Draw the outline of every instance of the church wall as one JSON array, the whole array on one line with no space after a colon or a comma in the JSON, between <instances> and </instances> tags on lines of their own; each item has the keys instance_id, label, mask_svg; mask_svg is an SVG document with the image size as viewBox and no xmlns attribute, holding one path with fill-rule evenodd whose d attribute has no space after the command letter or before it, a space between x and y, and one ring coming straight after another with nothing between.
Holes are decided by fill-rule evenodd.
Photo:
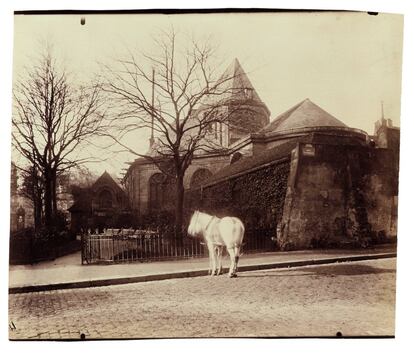
<instances>
[{"instance_id":1,"label":"church wall","mask_svg":"<svg viewBox=\"0 0 414 353\"><path fill-rule=\"evenodd\" d=\"M226 155L224 156L220 156L208 158L198 158L193 160L192 163L187 170L184 179L184 185L185 189L189 189L192 176L199 169L204 168L210 170L214 174L219 170L230 164L230 157Z\"/></svg>"},{"instance_id":2,"label":"church wall","mask_svg":"<svg viewBox=\"0 0 414 353\"><path fill-rule=\"evenodd\" d=\"M150 177L156 173L160 172L156 166L152 164L148 164L144 165L140 165L138 170L139 172L139 176L138 181L136 186L135 195L137 195L138 209L138 214L141 215L147 213L149 208L149 181Z\"/></svg>"},{"instance_id":3,"label":"church wall","mask_svg":"<svg viewBox=\"0 0 414 353\"><path fill-rule=\"evenodd\" d=\"M146 164L138 164L131 167L127 181L128 187L128 193L135 218L138 218L150 212L149 207L149 181L152 175L161 172L154 164L148 163ZM184 179L184 185L185 189L189 189L192 176L199 169L207 169L214 174L219 170L230 164L230 156L225 155L221 156L215 156L208 158L195 158L187 170ZM169 204L173 204L174 193L173 195L168 195L170 200Z\"/></svg>"},{"instance_id":4,"label":"church wall","mask_svg":"<svg viewBox=\"0 0 414 353\"><path fill-rule=\"evenodd\" d=\"M396 235L396 200L398 180L395 172L393 155L390 150L355 146L342 146L307 144L300 143L293 153L288 185L282 221L278 230L277 237L280 248L284 250L319 247L362 246L374 243L392 240Z\"/></svg>"}]
</instances>

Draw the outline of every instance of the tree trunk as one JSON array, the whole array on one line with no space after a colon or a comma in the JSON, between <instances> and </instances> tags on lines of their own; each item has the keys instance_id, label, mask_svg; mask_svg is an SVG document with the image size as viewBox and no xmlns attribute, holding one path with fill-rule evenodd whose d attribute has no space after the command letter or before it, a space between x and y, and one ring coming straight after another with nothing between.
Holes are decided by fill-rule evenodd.
<instances>
[{"instance_id":1,"label":"tree trunk","mask_svg":"<svg viewBox=\"0 0 414 353\"><path fill-rule=\"evenodd\" d=\"M34 225L35 229L39 229L40 228L42 219L41 220L42 212L42 196L38 187L35 187L34 198L33 197L34 211Z\"/></svg>"},{"instance_id":2,"label":"tree trunk","mask_svg":"<svg viewBox=\"0 0 414 353\"><path fill-rule=\"evenodd\" d=\"M37 197L39 198L36 201L35 218L35 229L39 229L41 225L42 221L42 202L41 197Z\"/></svg>"},{"instance_id":3,"label":"tree trunk","mask_svg":"<svg viewBox=\"0 0 414 353\"><path fill-rule=\"evenodd\" d=\"M54 170L52 170L52 176L51 174L52 180L52 218L56 218L55 217L57 213L57 180L56 171Z\"/></svg>"},{"instance_id":4,"label":"tree trunk","mask_svg":"<svg viewBox=\"0 0 414 353\"><path fill-rule=\"evenodd\" d=\"M30 196L33 203L34 226L35 229L39 229L42 224L42 213L43 201L42 203L43 188L35 167L32 167L30 173L31 185L29 189L30 191Z\"/></svg>"},{"instance_id":5,"label":"tree trunk","mask_svg":"<svg viewBox=\"0 0 414 353\"><path fill-rule=\"evenodd\" d=\"M45 168L44 172L45 192L44 198L45 214L45 226L47 227L51 226L52 222L52 201L53 197L52 184L52 173L50 169L51 168Z\"/></svg>"},{"instance_id":6,"label":"tree trunk","mask_svg":"<svg viewBox=\"0 0 414 353\"><path fill-rule=\"evenodd\" d=\"M183 175L178 175L176 181L176 193L175 216L175 237L177 241L178 245L182 245L183 241L183 234L182 230L183 222L184 195Z\"/></svg>"}]
</instances>

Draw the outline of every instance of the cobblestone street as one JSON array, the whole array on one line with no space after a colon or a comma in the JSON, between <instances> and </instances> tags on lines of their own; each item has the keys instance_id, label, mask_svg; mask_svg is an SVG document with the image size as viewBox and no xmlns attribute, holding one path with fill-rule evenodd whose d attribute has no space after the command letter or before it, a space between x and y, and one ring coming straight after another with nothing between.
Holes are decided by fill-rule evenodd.
<instances>
[{"instance_id":1,"label":"cobblestone street","mask_svg":"<svg viewBox=\"0 0 414 353\"><path fill-rule=\"evenodd\" d=\"M396 260L396 258L348 263L240 273L238 279L230 279L226 276L177 279L124 285L9 295L10 339L79 339L83 333L87 339L155 337L234 337L267 336L335 336L339 330L344 336L355 335L394 335L395 276Z\"/></svg>"}]
</instances>

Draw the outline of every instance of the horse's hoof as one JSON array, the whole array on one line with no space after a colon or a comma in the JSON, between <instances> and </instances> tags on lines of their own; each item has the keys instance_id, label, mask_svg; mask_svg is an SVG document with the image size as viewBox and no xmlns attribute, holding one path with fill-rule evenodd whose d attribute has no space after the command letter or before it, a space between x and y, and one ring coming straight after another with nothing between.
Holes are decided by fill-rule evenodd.
<instances>
[{"instance_id":1,"label":"horse's hoof","mask_svg":"<svg viewBox=\"0 0 414 353\"><path fill-rule=\"evenodd\" d=\"M229 278L236 278L237 276L237 274L235 273L231 274L230 273Z\"/></svg>"}]
</instances>

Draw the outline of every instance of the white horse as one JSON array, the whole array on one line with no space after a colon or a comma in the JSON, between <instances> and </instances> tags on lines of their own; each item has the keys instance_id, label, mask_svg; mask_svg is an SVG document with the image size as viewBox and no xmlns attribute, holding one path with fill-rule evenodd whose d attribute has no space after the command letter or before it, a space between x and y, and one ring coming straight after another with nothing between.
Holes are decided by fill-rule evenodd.
<instances>
[{"instance_id":1,"label":"white horse","mask_svg":"<svg viewBox=\"0 0 414 353\"><path fill-rule=\"evenodd\" d=\"M188 235L193 236L202 235L207 245L209 252L211 276L221 274L222 267L221 260L223 247L225 246L230 256L231 262L229 273L229 277L237 277L236 272L245 229L241 220L235 217L229 217L219 218L199 211L195 211L190 221L188 229Z\"/></svg>"}]
</instances>

